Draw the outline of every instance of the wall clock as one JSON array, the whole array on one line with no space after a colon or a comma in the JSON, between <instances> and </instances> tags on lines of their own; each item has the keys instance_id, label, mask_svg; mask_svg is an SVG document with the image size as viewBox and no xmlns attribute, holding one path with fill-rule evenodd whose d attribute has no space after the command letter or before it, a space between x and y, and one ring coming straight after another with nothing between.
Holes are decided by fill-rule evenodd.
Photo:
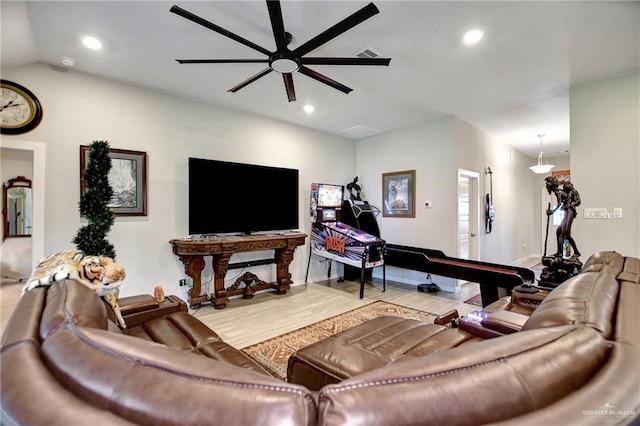
<instances>
[{"instance_id":1,"label":"wall clock","mask_svg":"<svg viewBox=\"0 0 640 426\"><path fill-rule=\"evenodd\" d=\"M1 91L0 104L0 133L12 135L26 133L38 126L42 119L43 114L41 104L34 94L26 88L16 83L6 80L0 80Z\"/></svg>"}]
</instances>

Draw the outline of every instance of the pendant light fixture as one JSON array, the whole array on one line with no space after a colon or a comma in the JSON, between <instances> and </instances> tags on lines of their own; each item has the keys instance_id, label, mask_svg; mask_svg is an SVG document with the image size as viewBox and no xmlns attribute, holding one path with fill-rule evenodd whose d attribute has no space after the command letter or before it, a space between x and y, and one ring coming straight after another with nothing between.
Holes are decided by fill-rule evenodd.
<instances>
[{"instance_id":1,"label":"pendant light fixture","mask_svg":"<svg viewBox=\"0 0 640 426\"><path fill-rule=\"evenodd\" d=\"M549 172L554 166L547 163L547 159L542 149L542 138L545 134L539 134L538 136L540 139L540 149L538 157L537 164L533 166L529 167L534 173L539 174L544 174ZM544 158L544 165L543 162L543 156Z\"/></svg>"}]
</instances>

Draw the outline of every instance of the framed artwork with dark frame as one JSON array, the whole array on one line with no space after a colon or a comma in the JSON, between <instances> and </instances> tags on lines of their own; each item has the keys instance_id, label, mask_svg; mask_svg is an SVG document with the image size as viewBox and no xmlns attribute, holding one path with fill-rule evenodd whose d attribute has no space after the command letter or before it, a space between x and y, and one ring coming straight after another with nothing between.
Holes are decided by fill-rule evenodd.
<instances>
[{"instance_id":1,"label":"framed artwork with dark frame","mask_svg":"<svg viewBox=\"0 0 640 426\"><path fill-rule=\"evenodd\" d=\"M147 216L147 156L146 152L117 149L110 149L109 154L112 161L112 165L109 175L109 182L113 188L114 194L109 206L115 216ZM86 192L83 175L88 163L89 146L80 145L80 170L81 196Z\"/></svg>"},{"instance_id":2,"label":"framed artwork with dark frame","mask_svg":"<svg viewBox=\"0 0 640 426\"><path fill-rule=\"evenodd\" d=\"M383 173L382 178L383 200L383 217L415 218L415 169L406 171Z\"/></svg>"}]
</instances>

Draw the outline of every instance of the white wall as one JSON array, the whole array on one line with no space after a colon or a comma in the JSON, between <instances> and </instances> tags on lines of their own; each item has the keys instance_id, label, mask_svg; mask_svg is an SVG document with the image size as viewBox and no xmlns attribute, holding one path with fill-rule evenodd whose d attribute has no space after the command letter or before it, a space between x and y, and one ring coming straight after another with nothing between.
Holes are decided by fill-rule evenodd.
<instances>
[{"instance_id":1,"label":"white wall","mask_svg":"<svg viewBox=\"0 0 640 426\"><path fill-rule=\"evenodd\" d=\"M504 264L513 262L539 252L539 224L532 228L531 223L537 223L538 209L534 196L535 178L528 168L532 160L505 145L492 141L488 135L452 116L361 140L357 143L357 169L367 201L381 208L382 198L382 173L416 169L416 218L378 217L381 237L391 243L441 250L449 256L457 257L457 178L458 168L479 173L480 195L488 192L488 182L484 178L485 167L489 166L494 173L493 192L496 211L494 230L491 234L484 233L483 222L477 234L480 260ZM417 284L424 281L424 275L387 267L387 277ZM454 291L452 281L439 276L437 283L446 290ZM431 209L422 207L425 200L431 201Z\"/></svg>"},{"instance_id":2,"label":"white wall","mask_svg":"<svg viewBox=\"0 0 640 426\"><path fill-rule=\"evenodd\" d=\"M79 147L101 139L109 140L112 148L146 151L148 155L148 215L144 217L118 217L107 238L116 248L116 259L128 272L120 295L151 293L155 285L162 285L166 293L184 296L177 283L184 275L183 265L172 253L169 239L188 235L187 160L189 156L295 168L300 169L300 225L303 232L309 233L308 202L311 182L349 183L355 174L355 143L350 140L255 116L187 100L148 90L77 73L56 71L42 63L2 71L3 78L18 82L33 91L43 105L44 117L40 127L24 135L2 137L11 140L42 141L46 146L46 254L74 248L71 240L82 223L78 212L79 190ZM308 244L297 249L290 270L295 284L304 282L308 256ZM265 266L251 270L265 280L275 281L275 267ZM325 278L326 271L324 264L313 264L309 280ZM219 182L221 192L235 189L235 181ZM242 272L237 269L228 273L230 281ZM205 271L204 281L210 280L211 272L209 265ZM246 254L237 260L248 260L252 255Z\"/></svg>"},{"instance_id":3,"label":"white wall","mask_svg":"<svg viewBox=\"0 0 640 426\"><path fill-rule=\"evenodd\" d=\"M571 146L571 165L572 181L581 196L582 204L578 211L579 219L574 222L572 233L581 252L587 254L600 250L615 250L624 255L640 257L640 72L631 73L574 87L570 90ZM611 214L614 207L623 209L623 219L584 219L583 208L607 208Z\"/></svg>"},{"instance_id":4,"label":"white wall","mask_svg":"<svg viewBox=\"0 0 640 426\"><path fill-rule=\"evenodd\" d=\"M480 192L482 208L479 212L481 219L481 228L477 234L479 245L479 259L484 261L503 264L510 264L521 260L535 253L540 253L539 238L539 230L535 225L540 211L535 196L535 188L541 178L530 171L531 159L508 146L494 140L487 134L456 118L455 155L455 163L458 168L474 171L480 174ZM493 199L495 216L491 234L484 232L484 195L490 192L490 180L484 173L487 166L492 169L493 191ZM455 209L457 200L453 198L451 208Z\"/></svg>"}]
</instances>

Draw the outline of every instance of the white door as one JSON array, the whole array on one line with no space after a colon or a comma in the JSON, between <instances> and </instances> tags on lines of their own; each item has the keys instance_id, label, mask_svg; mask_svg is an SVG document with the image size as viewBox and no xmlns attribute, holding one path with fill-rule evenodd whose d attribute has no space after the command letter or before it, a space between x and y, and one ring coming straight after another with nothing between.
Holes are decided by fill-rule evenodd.
<instances>
[{"instance_id":1,"label":"white door","mask_svg":"<svg viewBox=\"0 0 640 426\"><path fill-rule=\"evenodd\" d=\"M458 257L464 259L470 259L470 255L472 243L471 226L470 180L468 177L460 175L458 181Z\"/></svg>"}]
</instances>

